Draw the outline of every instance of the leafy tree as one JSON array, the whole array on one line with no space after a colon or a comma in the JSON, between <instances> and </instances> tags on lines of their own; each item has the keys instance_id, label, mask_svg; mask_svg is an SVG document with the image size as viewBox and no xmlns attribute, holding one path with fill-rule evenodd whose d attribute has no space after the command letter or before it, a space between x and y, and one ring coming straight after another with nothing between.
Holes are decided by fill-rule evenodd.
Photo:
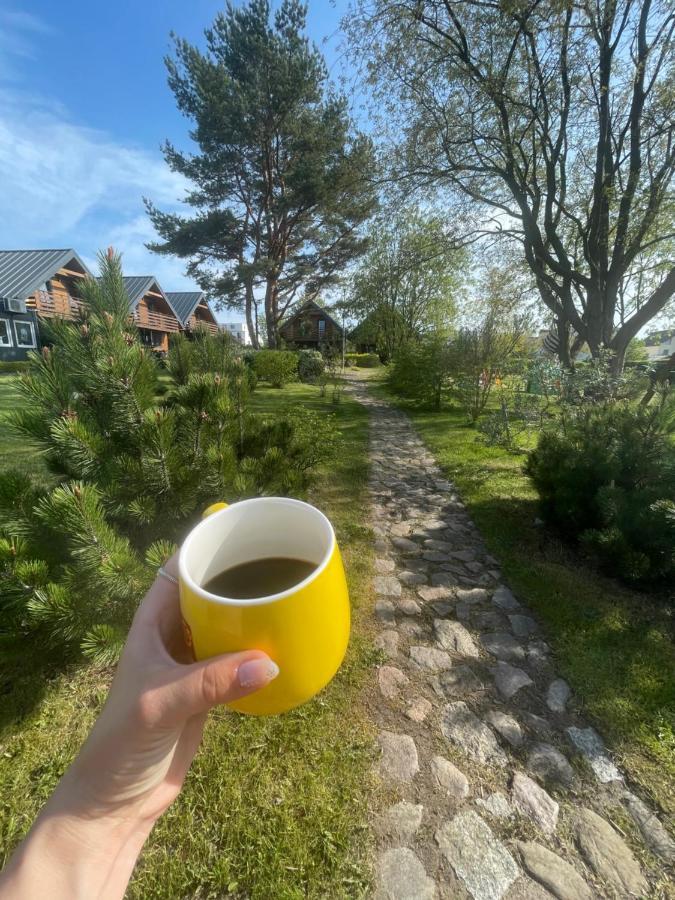
<instances>
[{"instance_id":1,"label":"leafy tree","mask_svg":"<svg viewBox=\"0 0 675 900\"><path fill-rule=\"evenodd\" d=\"M416 340L409 341L401 346L395 354L389 377L389 385L395 392L404 397L416 400L429 405L436 410L440 410L444 388L448 387L451 371L451 358L447 337L440 334L430 334Z\"/></svg>"},{"instance_id":2,"label":"leafy tree","mask_svg":"<svg viewBox=\"0 0 675 900\"><path fill-rule=\"evenodd\" d=\"M391 221L378 221L371 233L371 246L353 280L349 311L363 321L355 330L354 339L375 346L385 361L390 360L404 343L427 332L447 333L456 311L456 298L459 288L459 271L465 256L458 250L445 225L440 219L407 212Z\"/></svg>"},{"instance_id":3,"label":"leafy tree","mask_svg":"<svg viewBox=\"0 0 675 900\"><path fill-rule=\"evenodd\" d=\"M306 6L296 0L283 0L270 23L270 0L252 0L239 7L230 2L206 32L206 53L180 38L175 41L175 58L166 58L170 85L180 111L194 124L190 134L199 149L194 154L183 152L167 142L163 151L170 169L183 175L193 186L185 200L195 213L186 217L162 212L147 201L149 215L162 240L149 246L158 253L178 255L189 260L188 271L216 300L229 308L245 308L248 328L255 348L259 346L258 303L262 299L268 346L277 348L279 322L297 295L315 296L321 286L331 283L366 246L358 228L372 213L376 203L372 182L374 158L370 140L351 128L346 98L332 90L328 82L325 62L319 50L304 37Z\"/></svg>"},{"instance_id":4,"label":"leafy tree","mask_svg":"<svg viewBox=\"0 0 675 900\"><path fill-rule=\"evenodd\" d=\"M529 325L529 313L522 311L522 288L513 279L509 267L504 269L492 268L487 271L480 285L481 302L475 305L472 325L460 329L450 344L449 363L453 378L453 390L472 423L476 422L488 403L492 389L496 381L512 373L524 351L523 337Z\"/></svg>"},{"instance_id":5,"label":"leafy tree","mask_svg":"<svg viewBox=\"0 0 675 900\"><path fill-rule=\"evenodd\" d=\"M403 139L396 180L438 193L439 187L449 187L457 202L456 215L464 219L468 235L515 240L535 279L542 300L555 316L561 360L570 367L579 346L586 342L595 357L604 347L613 351L615 368L621 369L629 341L663 308L674 293L672 176L675 169L675 92L672 86L672 44L675 27L672 5L662 0L603 0L577 3L501 2L492 0L357 0L357 12L347 23L352 43L365 59L385 113Z\"/></svg>"}]
</instances>

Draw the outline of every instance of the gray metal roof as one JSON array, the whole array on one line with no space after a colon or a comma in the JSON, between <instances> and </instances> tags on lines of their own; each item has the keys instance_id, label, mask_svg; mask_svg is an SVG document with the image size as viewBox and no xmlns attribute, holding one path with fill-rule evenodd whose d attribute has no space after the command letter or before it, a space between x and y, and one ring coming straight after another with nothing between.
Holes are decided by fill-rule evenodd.
<instances>
[{"instance_id":1,"label":"gray metal roof","mask_svg":"<svg viewBox=\"0 0 675 900\"><path fill-rule=\"evenodd\" d=\"M195 292L167 292L166 296L171 305L182 324L186 323L196 308L199 303L203 301L213 316L213 312L209 305L204 292L197 291Z\"/></svg>"},{"instance_id":2,"label":"gray metal roof","mask_svg":"<svg viewBox=\"0 0 675 900\"><path fill-rule=\"evenodd\" d=\"M61 268L74 260L81 266L85 274L91 276L91 273L75 251L71 249L55 249L51 250L0 250L0 297L25 299L55 274Z\"/></svg>"},{"instance_id":3,"label":"gray metal roof","mask_svg":"<svg viewBox=\"0 0 675 900\"><path fill-rule=\"evenodd\" d=\"M143 297L147 291L152 289L153 285L166 301L176 317L181 321L175 307L154 276L124 276L123 279L126 291L129 297L130 309L133 311L138 303Z\"/></svg>"}]
</instances>

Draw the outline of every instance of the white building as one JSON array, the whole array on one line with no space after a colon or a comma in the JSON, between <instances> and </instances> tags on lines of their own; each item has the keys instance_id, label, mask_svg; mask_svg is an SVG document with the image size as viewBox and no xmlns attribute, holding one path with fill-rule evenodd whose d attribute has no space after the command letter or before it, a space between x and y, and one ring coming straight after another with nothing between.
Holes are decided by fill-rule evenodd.
<instances>
[{"instance_id":1,"label":"white building","mask_svg":"<svg viewBox=\"0 0 675 900\"><path fill-rule=\"evenodd\" d=\"M664 331L653 333L645 338L645 348L649 357L650 361L658 362L660 360L668 358L675 352L675 330L664 330Z\"/></svg>"},{"instance_id":2,"label":"white building","mask_svg":"<svg viewBox=\"0 0 675 900\"><path fill-rule=\"evenodd\" d=\"M250 345L251 341L248 332L247 326L245 322L235 322L233 323L221 323L221 327L228 332L240 343L245 346Z\"/></svg>"}]
</instances>

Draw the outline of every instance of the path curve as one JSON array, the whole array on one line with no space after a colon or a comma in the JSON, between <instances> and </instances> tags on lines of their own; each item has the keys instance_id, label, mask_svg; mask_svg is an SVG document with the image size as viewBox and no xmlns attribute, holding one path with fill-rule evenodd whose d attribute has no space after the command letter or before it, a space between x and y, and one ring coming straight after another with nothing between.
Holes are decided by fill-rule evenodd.
<instances>
[{"instance_id":1,"label":"path curve","mask_svg":"<svg viewBox=\"0 0 675 900\"><path fill-rule=\"evenodd\" d=\"M631 792L597 732L581 719L568 686L554 671L550 650L534 617L504 584L497 560L490 556L454 487L442 473L405 414L369 394L364 383L352 378L348 389L370 412L372 526L375 534L377 644L386 660L376 671L381 700L376 712L381 752L379 768L390 802L377 823L376 900L431 900L443 898L483 900L580 900L669 895L674 883L667 875L675 861L675 843L645 803Z\"/></svg>"}]
</instances>

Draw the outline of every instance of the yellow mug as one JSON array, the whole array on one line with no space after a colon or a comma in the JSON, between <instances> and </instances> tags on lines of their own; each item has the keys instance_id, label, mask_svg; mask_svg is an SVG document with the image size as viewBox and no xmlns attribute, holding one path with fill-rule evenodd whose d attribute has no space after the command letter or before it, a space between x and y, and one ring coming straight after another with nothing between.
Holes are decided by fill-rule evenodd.
<instances>
[{"instance_id":1,"label":"yellow mug","mask_svg":"<svg viewBox=\"0 0 675 900\"><path fill-rule=\"evenodd\" d=\"M180 605L187 637L197 659L248 649L264 650L278 665L281 672L269 685L252 695L229 704L234 710L253 715L270 715L287 711L309 700L331 681L344 657L349 639L350 605L342 560L331 523L318 509L306 503L288 498L262 497L239 502L212 512L188 534L179 554ZM310 576L291 588L273 595L252 599L231 599L210 593L201 586L228 568L258 559L275 557L302 559L316 564Z\"/></svg>"}]
</instances>

